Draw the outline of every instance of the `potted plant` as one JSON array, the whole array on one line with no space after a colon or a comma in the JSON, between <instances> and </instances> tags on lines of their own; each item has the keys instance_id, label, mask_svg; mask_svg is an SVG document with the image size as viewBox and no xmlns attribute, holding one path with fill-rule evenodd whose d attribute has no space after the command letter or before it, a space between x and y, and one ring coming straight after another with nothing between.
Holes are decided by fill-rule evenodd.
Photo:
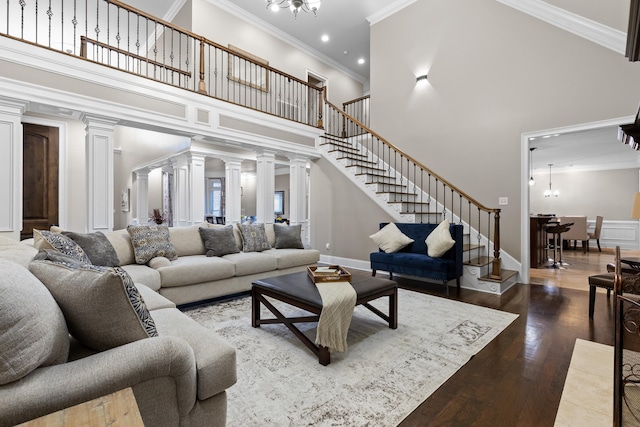
<instances>
[{"instance_id":1,"label":"potted plant","mask_svg":"<svg viewBox=\"0 0 640 427\"><path fill-rule=\"evenodd\" d=\"M149 220L154 222L159 225L164 223L168 220L164 214L161 210L156 208L157 209L153 209L153 212L149 219Z\"/></svg>"}]
</instances>

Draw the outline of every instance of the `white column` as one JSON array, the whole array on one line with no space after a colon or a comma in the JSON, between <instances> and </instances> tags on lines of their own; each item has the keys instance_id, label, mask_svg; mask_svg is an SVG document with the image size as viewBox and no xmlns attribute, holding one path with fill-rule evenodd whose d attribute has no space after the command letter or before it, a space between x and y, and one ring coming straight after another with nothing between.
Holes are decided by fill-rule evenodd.
<instances>
[{"instance_id":1,"label":"white column","mask_svg":"<svg viewBox=\"0 0 640 427\"><path fill-rule=\"evenodd\" d=\"M173 203L174 209L174 227L189 225L191 216L190 209L190 198L191 194L190 189L190 176L188 162L184 157L176 160L173 165L174 185L175 190Z\"/></svg>"},{"instance_id":2,"label":"white column","mask_svg":"<svg viewBox=\"0 0 640 427\"><path fill-rule=\"evenodd\" d=\"M114 159L113 155L114 139L114 130L117 120L106 117L85 115L82 118L86 126L86 157L87 189L87 211L86 232L103 231L109 231L113 229L114 217Z\"/></svg>"},{"instance_id":3,"label":"white column","mask_svg":"<svg viewBox=\"0 0 640 427\"><path fill-rule=\"evenodd\" d=\"M136 217L133 223L140 224L145 224L148 222L149 214L148 198L149 176L149 169L144 169L135 171L136 177Z\"/></svg>"},{"instance_id":4,"label":"white column","mask_svg":"<svg viewBox=\"0 0 640 427\"><path fill-rule=\"evenodd\" d=\"M21 121L22 115L26 109L27 102L13 99L1 98L0 103L0 194L2 194L2 203L0 203L0 233L19 241L22 226L23 166L23 133Z\"/></svg>"},{"instance_id":5,"label":"white column","mask_svg":"<svg viewBox=\"0 0 640 427\"><path fill-rule=\"evenodd\" d=\"M307 219L306 210L306 203L307 163L308 157L296 155L289 156L290 162L290 178L289 219L291 224L305 224Z\"/></svg>"},{"instance_id":6,"label":"white column","mask_svg":"<svg viewBox=\"0 0 640 427\"><path fill-rule=\"evenodd\" d=\"M274 219L274 203L275 181L275 153L266 150L258 154L257 159L257 171L256 206L257 222L266 223L273 223Z\"/></svg>"},{"instance_id":7,"label":"white column","mask_svg":"<svg viewBox=\"0 0 640 427\"><path fill-rule=\"evenodd\" d=\"M205 200L206 196L205 191L205 156L191 154L189 161L190 185L190 193L191 205L190 209L191 215L191 224L197 224L205 221Z\"/></svg>"},{"instance_id":8,"label":"white column","mask_svg":"<svg viewBox=\"0 0 640 427\"><path fill-rule=\"evenodd\" d=\"M235 158L223 158L225 165L225 212L226 224L235 224L240 222L241 214L241 166L242 160Z\"/></svg>"}]
</instances>

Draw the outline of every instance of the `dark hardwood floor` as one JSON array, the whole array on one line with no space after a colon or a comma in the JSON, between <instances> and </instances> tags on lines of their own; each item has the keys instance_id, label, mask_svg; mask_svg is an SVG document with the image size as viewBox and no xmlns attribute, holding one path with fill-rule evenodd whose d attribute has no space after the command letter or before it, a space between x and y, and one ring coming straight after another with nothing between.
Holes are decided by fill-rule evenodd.
<instances>
[{"instance_id":1,"label":"dark hardwood floor","mask_svg":"<svg viewBox=\"0 0 640 427\"><path fill-rule=\"evenodd\" d=\"M590 321L588 314L588 288L585 275L583 291L552 285L531 285L517 284L501 296L492 295L463 289L458 292L452 290L450 298L465 302L519 314L517 319L424 402L399 425L402 427L421 426L553 426L576 338L612 345L614 337L613 320L613 297L609 301L604 293L597 293L594 319ZM440 296L444 295L442 287L404 279L398 279L402 287Z\"/></svg>"}]
</instances>

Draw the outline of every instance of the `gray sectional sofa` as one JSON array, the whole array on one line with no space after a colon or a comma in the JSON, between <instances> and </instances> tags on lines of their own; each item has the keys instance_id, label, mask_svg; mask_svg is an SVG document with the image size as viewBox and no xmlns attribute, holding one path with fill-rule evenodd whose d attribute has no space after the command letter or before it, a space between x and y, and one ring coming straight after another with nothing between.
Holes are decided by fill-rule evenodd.
<instances>
[{"instance_id":1,"label":"gray sectional sofa","mask_svg":"<svg viewBox=\"0 0 640 427\"><path fill-rule=\"evenodd\" d=\"M127 271L135 282L143 284L156 291L161 295L179 305L230 295L251 290L251 282L257 279L306 270L307 266L317 263L320 257L319 251L312 249L299 249L291 248L275 249L276 243L274 224L265 224L265 231L271 248L260 252L242 252L243 246L242 236L237 227L232 227L237 247L240 252L219 257L207 257L205 247L199 232L199 227L214 228L223 228L223 225L204 223L193 226L169 228L170 239L177 253L177 259L169 261L165 258L153 259L144 265L136 264L134 251L129 234L126 229L104 233L115 249L123 269Z\"/></svg>"},{"instance_id":2,"label":"gray sectional sofa","mask_svg":"<svg viewBox=\"0 0 640 427\"><path fill-rule=\"evenodd\" d=\"M236 352L231 345L181 312L176 305L248 291L253 279L302 270L319 260L319 252L311 249L269 249L259 252L240 252L208 257L199 229L220 226L203 223L196 226L170 229L170 239L176 252L173 260L157 256L145 264L137 264L131 238L126 229L104 233L117 255L120 266L108 268L82 265L78 267L60 262L32 259L44 253L33 246L0 236L0 330L0 427L13 425L130 387L133 391L145 426L224 426L226 422L226 390L236 382ZM119 345L100 342L107 335L119 339L134 332L138 335ZM104 282L111 286L107 295L91 296L91 287L104 288ZM267 225L266 234L271 244L275 244L273 225ZM244 246L234 226L234 237L239 251ZM140 299L150 321L138 313ZM75 286L69 284L79 275L85 275ZM131 323L131 309L137 314Z\"/></svg>"}]
</instances>

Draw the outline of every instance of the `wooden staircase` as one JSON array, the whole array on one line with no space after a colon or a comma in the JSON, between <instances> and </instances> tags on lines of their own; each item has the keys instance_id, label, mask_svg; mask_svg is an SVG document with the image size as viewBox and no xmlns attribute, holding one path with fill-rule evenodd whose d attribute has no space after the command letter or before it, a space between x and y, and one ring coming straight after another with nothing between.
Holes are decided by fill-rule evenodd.
<instances>
[{"instance_id":1,"label":"wooden staircase","mask_svg":"<svg viewBox=\"0 0 640 427\"><path fill-rule=\"evenodd\" d=\"M391 168L359 143L357 136L347 137L338 137L328 134L323 136L320 148L327 158L353 180L359 183L374 200L384 202L379 204L385 209L399 222L430 223L439 222L445 218L454 218L453 213L446 210L430 195L425 196L422 189L411 183L410 180ZM492 277L491 270L495 257L489 256L488 239L472 237L469 225L457 218L457 222L461 223L465 226L463 256L465 266L461 286L493 293L501 293L516 282L518 271L501 269L500 277Z\"/></svg>"}]
</instances>

